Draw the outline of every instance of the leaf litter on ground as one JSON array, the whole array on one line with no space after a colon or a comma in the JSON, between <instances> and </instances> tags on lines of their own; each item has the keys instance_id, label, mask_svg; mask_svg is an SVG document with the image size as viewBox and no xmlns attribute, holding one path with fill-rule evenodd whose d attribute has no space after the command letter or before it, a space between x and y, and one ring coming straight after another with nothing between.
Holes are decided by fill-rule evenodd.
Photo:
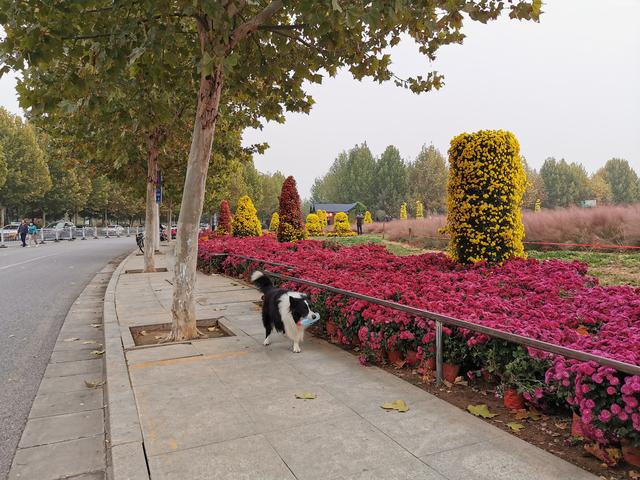
<instances>
[{"instance_id":1,"label":"leaf litter on ground","mask_svg":"<svg viewBox=\"0 0 640 480\"><path fill-rule=\"evenodd\" d=\"M77 337L68 337L70 338L66 338L62 341L67 342L72 342L77 341L80 339Z\"/></svg>"},{"instance_id":2,"label":"leaf litter on ground","mask_svg":"<svg viewBox=\"0 0 640 480\"><path fill-rule=\"evenodd\" d=\"M307 400L316 399L316 394L309 392L303 392L301 393L294 394L296 399L300 399Z\"/></svg>"},{"instance_id":3,"label":"leaf litter on ground","mask_svg":"<svg viewBox=\"0 0 640 480\"><path fill-rule=\"evenodd\" d=\"M91 354L98 356L102 355L106 352L105 351L104 349L100 350L95 350L91 351Z\"/></svg>"},{"instance_id":4,"label":"leaf litter on ground","mask_svg":"<svg viewBox=\"0 0 640 480\"><path fill-rule=\"evenodd\" d=\"M85 385L89 388L94 389L104 385L107 382L103 381L89 381L85 380Z\"/></svg>"},{"instance_id":5,"label":"leaf litter on ground","mask_svg":"<svg viewBox=\"0 0 640 480\"><path fill-rule=\"evenodd\" d=\"M506 426L510 428L512 430L516 432L518 432L523 429L525 428L525 426L519 423L515 422L508 422L510 423L506 423Z\"/></svg>"},{"instance_id":6,"label":"leaf litter on ground","mask_svg":"<svg viewBox=\"0 0 640 480\"><path fill-rule=\"evenodd\" d=\"M467 410L474 415L480 417L489 419L493 418L498 415L490 412L486 404L481 404L477 405L468 405Z\"/></svg>"}]
</instances>

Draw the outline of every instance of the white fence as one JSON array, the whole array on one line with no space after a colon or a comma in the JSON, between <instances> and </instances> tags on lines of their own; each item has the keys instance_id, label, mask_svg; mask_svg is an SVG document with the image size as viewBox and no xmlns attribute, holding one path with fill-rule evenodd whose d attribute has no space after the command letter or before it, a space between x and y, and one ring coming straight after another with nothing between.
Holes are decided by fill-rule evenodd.
<instances>
[{"instance_id":1,"label":"white fence","mask_svg":"<svg viewBox=\"0 0 640 480\"><path fill-rule=\"evenodd\" d=\"M72 241L78 239L83 240L105 238L112 238L129 237L134 236L144 231L144 227L126 227L118 228L96 227L84 227L80 228L74 227L59 228L61 229L47 228L38 229L36 237L38 243L56 242L65 241ZM0 249L9 246L19 244L21 241L15 230L10 230L0 229Z\"/></svg>"}]
</instances>

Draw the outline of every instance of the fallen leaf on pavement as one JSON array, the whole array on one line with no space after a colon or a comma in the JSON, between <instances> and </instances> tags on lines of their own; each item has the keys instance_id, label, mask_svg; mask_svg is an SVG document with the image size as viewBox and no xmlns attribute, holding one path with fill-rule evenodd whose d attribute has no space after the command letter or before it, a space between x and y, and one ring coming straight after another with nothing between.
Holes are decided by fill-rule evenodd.
<instances>
[{"instance_id":1,"label":"fallen leaf on pavement","mask_svg":"<svg viewBox=\"0 0 640 480\"><path fill-rule=\"evenodd\" d=\"M506 423L506 427L507 426L512 430L516 432L518 432L523 429L525 428L525 426L519 423L513 422Z\"/></svg>"},{"instance_id":2,"label":"fallen leaf on pavement","mask_svg":"<svg viewBox=\"0 0 640 480\"><path fill-rule=\"evenodd\" d=\"M146 330L143 330L139 332L139 335L144 336L146 336L148 334Z\"/></svg>"},{"instance_id":3,"label":"fallen leaf on pavement","mask_svg":"<svg viewBox=\"0 0 640 480\"><path fill-rule=\"evenodd\" d=\"M94 340L90 340L86 341L83 341L82 344L87 345L94 344L98 344L98 342Z\"/></svg>"},{"instance_id":4,"label":"fallen leaf on pavement","mask_svg":"<svg viewBox=\"0 0 640 480\"><path fill-rule=\"evenodd\" d=\"M525 410L518 410L515 415L515 418L518 420L529 419L534 421L538 421L541 417L537 412Z\"/></svg>"},{"instance_id":5,"label":"fallen leaf on pavement","mask_svg":"<svg viewBox=\"0 0 640 480\"><path fill-rule=\"evenodd\" d=\"M70 338L66 338L62 341L67 342L73 342L79 340L79 338L77 337L68 337Z\"/></svg>"},{"instance_id":6,"label":"fallen leaf on pavement","mask_svg":"<svg viewBox=\"0 0 640 480\"><path fill-rule=\"evenodd\" d=\"M295 398L298 399L316 399L316 394L308 392L302 392L304 393L299 393L295 395Z\"/></svg>"},{"instance_id":7,"label":"fallen leaf on pavement","mask_svg":"<svg viewBox=\"0 0 640 480\"><path fill-rule=\"evenodd\" d=\"M104 348L103 350L97 350L91 351L91 354L99 356L99 355L103 355L105 352Z\"/></svg>"},{"instance_id":8,"label":"fallen leaf on pavement","mask_svg":"<svg viewBox=\"0 0 640 480\"><path fill-rule=\"evenodd\" d=\"M88 325L94 328L99 328L103 325L101 324L91 323L93 324Z\"/></svg>"},{"instance_id":9,"label":"fallen leaf on pavement","mask_svg":"<svg viewBox=\"0 0 640 480\"><path fill-rule=\"evenodd\" d=\"M396 410L399 412L403 413L409 410L408 406L404 400L395 400L397 401L384 403L381 407L382 408L388 410Z\"/></svg>"},{"instance_id":10,"label":"fallen leaf on pavement","mask_svg":"<svg viewBox=\"0 0 640 480\"><path fill-rule=\"evenodd\" d=\"M468 405L467 410L474 415L477 416L490 419L498 415L490 412L486 404L481 404L479 405Z\"/></svg>"},{"instance_id":11,"label":"fallen leaf on pavement","mask_svg":"<svg viewBox=\"0 0 640 480\"><path fill-rule=\"evenodd\" d=\"M213 326L209 327L206 329L210 332L217 330L217 327Z\"/></svg>"},{"instance_id":12,"label":"fallen leaf on pavement","mask_svg":"<svg viewBox=\"0 0 640 480\"><path fill-rule=\"evenodd\" d=\"M104 385L105 383L105 381L89 381L85 380L85 385L89 388L95 389L96 388Z\"/></svg>"}]
</instances>

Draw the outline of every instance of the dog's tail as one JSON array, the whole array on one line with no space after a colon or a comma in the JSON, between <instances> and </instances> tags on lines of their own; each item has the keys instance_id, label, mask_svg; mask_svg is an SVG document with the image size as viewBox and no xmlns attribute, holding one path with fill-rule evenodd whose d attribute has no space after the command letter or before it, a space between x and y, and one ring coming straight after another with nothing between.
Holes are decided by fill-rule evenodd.
<instances>
[{"instance_id":1,"label":"dog's tail","mask_svg":"<svg viewBox=\"0 0 640 480\"><path fill-rule=\"evenodd\" d=\"M262 293L265 294L274 287L272 283L270 278L260 271L256 270L251 274L251 280Z\"/></svg>"}]
</instances>

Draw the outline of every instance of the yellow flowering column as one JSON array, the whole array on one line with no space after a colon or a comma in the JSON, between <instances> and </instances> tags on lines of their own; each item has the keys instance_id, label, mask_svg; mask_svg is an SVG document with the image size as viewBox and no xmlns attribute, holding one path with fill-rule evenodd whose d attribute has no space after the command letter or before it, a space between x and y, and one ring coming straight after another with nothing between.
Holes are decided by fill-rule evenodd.
<instances>
[{"instance_id":1,"label":"yellow flowering column","mask_svg":"<svg viewBox=\"0 0 640 480\"><path fill-rule=\"evenodd\" d=\"M326 227L327 227L328 223L327 213L324 211L320 209L318 209L316 213L321 223L323 231Z\"/></svg>"},{"instance_id":2,"label":"yellow flowering column","mask_svg":"<svg viewBox=\"0 0 640 480\"><path fill-rule=\"evenodd\" d=\"M418 200L417 202L416 200L416 218L424 218L424 206L422 202Z\"/></svg>"},{"instance_id":3,"label":"yellow flowering column","mask_svg":"<svg viewBox=\"0 0 640 480\"><path fill-rule=\"evenodd\" d=\"M344 234L350 232L350 225L347 213L341 212L337 212L334 218L334 232L337 234Z\"/></svg>"},{"instance_id":4,"label":"yellow flowering column","mask_svg":"<svg viewBox=\"0 0 640 480\"><path fill-rule=\"evenodd\" d=\"M534 207L534 211L536 212L540 212L541 210L541 201L540 199L536 199Z\"/></svg>"},{"instance_id":5,"label":"yellow flowering column","mask_svg":"<svg viewBox=\"0 0 640 480\"><path fill-rule=\"evenodd\" d=\"M312 236L318 236L322 234L322 224L318 215L314 213L309 213L306 218L306 225L307 233Z\"/></svg>"},{"instance_id":6,"label":"yellow flowering column","mask_svg":"<svg viewBox=\"0 0 640 480\"><path fill-rule=\"evenodd\" d=\"M277 232L279 224L279 216L278 212L274 212L272 215L269 227L269 231L275 233Z\"/></svg>"},{"instance_id":7,"label":"yellow flowering column","mask_svg":"<svg viewBox=\"0 0 640 480\"><path fill-rule=\"evenodd\" d=\"M401 204L400 215L400 219L402 219L406 220L407 218L407 206L406 202L404 202Z\"/></svg>"},{"instance_id":8,"label":"yellow flowering column","mask_svg":"<svg viewBox=\"0 0 640 480\"><path fill-rule=\"evenodd\" d=\"M259 220L257 216L257 212L249 196L245 195L239 199L236 213L232 221L232 228L233 236L239 237L258 236L262 236L262 228Z\"/></svg>"},{"instance_id":9,"label":"yellow flowering column","mask_svg":"<svg viewBox=\"0 0 640 480\"><path fill-rule=\"evenodd\" d=\"M371 211L366 211L364 215L364 219L363 220L364 224L369 224L373 223L372 216L370 212Z\"/></svg>"},{"instance_id":10,"label":"yellow flowering column","mask_svg":"<svg viewBox=\"0 0 640 480\"><path fill-rule=\"evenodd\" d=\"M524 229L521 216L521 203L526 184L526 178L519 152L519 143L511 132L499 130L484 130L472 134L462 133L451 140L449 152L450 166L448 184L448 215L445 230L451 237L448 249L451 256L460 263L471 263L479 261L500 262L508 258L525 256L523 247Z\"/></svg>"}]
</instances>

